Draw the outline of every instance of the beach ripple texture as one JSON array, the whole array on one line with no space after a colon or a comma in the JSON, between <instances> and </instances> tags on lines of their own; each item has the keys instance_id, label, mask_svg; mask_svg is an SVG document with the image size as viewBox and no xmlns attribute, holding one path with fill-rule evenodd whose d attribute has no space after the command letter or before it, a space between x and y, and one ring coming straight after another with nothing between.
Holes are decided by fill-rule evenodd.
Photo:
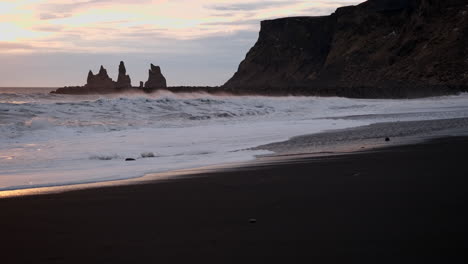
<instances>
[{"instance_id":1,"label":"beach ripple texture","mask_svg":"<svg viewBox=\"0 0 468 264\"><path fill-rule=\"evenodd\" d=\"M201 93L173 94L169 92L160 92L153 94L124 94L104 96L95 95L77 96L48 94L49 89L12 89L0 88L0 190L6 190L107 181L139 177L152 173L220 164L249 161L259 155L271 153L263 150L252 150L255 146L286 140L296 136L385 122L459 118L468 116L468 94L409 100L383 100L305 97L225 96L215 96ZM126 162L128 158L136 161Z\"/></svg>"}]
</instances>

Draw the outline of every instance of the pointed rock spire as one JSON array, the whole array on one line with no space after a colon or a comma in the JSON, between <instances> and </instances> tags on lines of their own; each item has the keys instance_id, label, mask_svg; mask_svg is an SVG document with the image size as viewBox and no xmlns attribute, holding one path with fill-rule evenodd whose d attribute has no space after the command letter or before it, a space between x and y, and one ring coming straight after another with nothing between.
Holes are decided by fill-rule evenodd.
<instances>
[{"instance_id":1,"label":"pointed rock spire","mask_svg":"<svg viewBox=\"0 0 468 264\"><path fill-rule=\"evenodd\" d=\"M123 61L121 61L119 65L119 73L118 78L116 84L116 88L119 89L128 89L132 87L131 84L131 80L129 75L126 75L126 70L125 65Z\"/></svg>"},{"instance_id":2,"label":"pointed rock spire","mask_svg":"<svg viewBox=\"0 0 468 264\"><path fill-rule=\"evenodd\" d=\"M161 74L161 70L159 66L154 66L156 65L151 64L151 68L150 71L151 71L155 74Z\"/></svg>"},{"instance_id":3,"label":"pointed rock spire","mask_svg":"<svg viewBox=\"0 0 468 264\"><path fill-rule=\"evenodd\" d=\"M92 82L93 77L94 79L94 75L91 69L88 74L87 80L87 84L88 83Z\"/></svg>"},{"instance_id":4,"label":"pointed rock spire","mask_svg":"<svg viewBox=\"0 0 468 264\"><path fill-rule=\"evenodd\" d=\"M89 71L87 81L86 87L98 90L108 91L113 90L115 86L113 80L108 76L107 71L103 66L101 66L98 74L96 75L93 74L92 71Z\"/></svg>"},{"instance_id":5,"label":"pointed rock spire","mask_svg":"<svg viewBox=\"0 0 468 264\"><path fill-rule=\"evenodd\" d=\"M123 61L121 61L119 65L119 75L126 75L126 69Z\"/></svg>"},{"instance_id":6,"label":"pointed rock spire","mask_svg":"<svg viewBox=\"0 0 468 264\"><path fill-rule=\"evenodd\" d=\"M156 89L167 88L167 85L166 80L161 71L160 67L155 65L151 64L151 67L149 71L149 76L148 80L145 84L145 91L150 92L156 90Z\"/></svg>"},{"instance_id":7,"label":"pointed rock spire","mask_svg":"<svg viewBox=\"0 0 468 264\"><path fill-rule=\"evenodd\" d=\"M100 69L98 74L96 75L95 76L102 80L106 80L111 78L109 77L106 69L101 65Z\"/></svg>"},{"instance_id":8,"label":"pointed rock spire","mask_svg":"<svg viewBox=\"0 0 468 264\"><path fill-rule=\"evenodd\" d=\"M97 74L94 74L92 70L89 70L87 78L87 82L84 86L72 87L66 87L58 89L55 93L68 94L66 93L75 94L103 94L119 92L131 90L133 88L149 92L153 91L157 89L166 88L166 78L162 75L160 67L153 64L150 65L149 76L147 83L141 82L139 87L131 87L131 80L129 75L127 75L125 64L123 61L120 61L118 71L119 75L117 81L113 81L109 76L107 70L101 65Z\"/></svg>"}]
</instances>

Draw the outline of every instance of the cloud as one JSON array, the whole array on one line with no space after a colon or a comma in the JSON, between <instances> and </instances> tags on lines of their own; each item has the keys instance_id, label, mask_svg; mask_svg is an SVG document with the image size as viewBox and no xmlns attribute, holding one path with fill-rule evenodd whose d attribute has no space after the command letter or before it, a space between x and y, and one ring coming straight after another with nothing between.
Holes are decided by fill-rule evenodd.
<instances>
[{"instance_id":1,"label":"cloud","mask_svg":"<svg viewBox=\"0 0 468 264\"><path fill-rule=\"evenodd\" d=\"M230 4L218 5L212 5L206 6L206 8L218 11L248 11L265 9L275 7L279 7L286 6L302 2L304 1L261 1L263 2L257 1L251 1L253 2L243 3Z\"/></svg>"},{"instance_id":2,"label":"cloud","mask_svg":"<svg viewBox=\"0 0 468 264\"><path fill-rule=\"evenodd\" d=\"M65 29L61 26L55 25L46 25L42 26L38 26L31 28L36 31L49 32L60 32L64 30Z\"/></svg>"},{"instance_id":3,"label":"cloud","mask_svg":"<svg viewBox=\"0 0 468 264\"><path fill-rule=\"evenodd\" d=\"M77 1L66 3L52 2L40 5L39 8L42 12L40 15L40 19L43 20L57 19L69 17L78 10L100 6L112 5L113 6L118 4L123 5L136 5L149 4L153 1L149 0L89 0L85 1Z\"/></svg>"},{"instance_id":4,"label":"cloud","mask_svg":"<svg viewBox=\"0 0 468 264\"><path fill-rule=\"evenodd\" d=\"M183 41L176 41L153 36L154 42L132 41L118 40L120 45L141 49L139 53L133 52L100 52L94 53L86 52L71 53L66 50L29 53L0 53L0 72L2 76L0 80L0 86L22 86L26 87L47 86L54 87L76 85L83 85L86 81L86 77L89 70L98 71L100 65L104 65L112 78L116 79L118 72L118 65L121 60L125 61L128 73L132 79L133 85L138 85L139 81L146 81L148 77L148 70L150 63L161 66L164 74L168 81L168 85L221 85L228 80L237 69L240 61L255 42L259 32L242 31L231 34L223 34ZM28 78L20 78L16 71L24 71L29 73ZM169 53L166 49L170 45L174 51ZM109 45L109 43L103 42L99 45ZM47 61L47 68L43 65Z\"/></svg>"},{"instance_id":5,"label":"cloud","mask_svg":"<svg viewBox=\"0 0 468 264\"><path fill-rule=\"evenodd\" d=\"M352 0L348 1L317 1L321 5L317 6L314 6L306 8L301 11L301 14L309 16L319 16L328 15L336 11L336 9L343 6L347 6L356 5L360 3L362 3L362 1L355 1Z\"/></svg>"},{"instance_id":6,"label":"cloud","mask_svg":"<svg viewBox=\"0 0 468 264\"><path fill-rule=\"evenodd\" d=\"M73 15L69 14L65 14L49 13L41 13L39 16L40 20L47 20L58 19L70 17Z\"/></svg>"},{"instance_id":7,"label":"cloud","mask_svg":"<svg viewBox=\"0 0 468 264\"><path fill-rule=\"evenodd\" d=\"M221 0L27 0L17 1L9 0L12 4L6 5L0 0L0 59L1 85L61 85L82 84L88 69L103 64L108 65L109 70L116 74L118 62L124 60L129 63L128 68L134 80L145 80L149 63L161 64L172 85L215 85L224 83L237 68L239 63L258 38L261 20L292 16L313 16L330 14L339 6L355 4L363 1L355 0L239 0L233 1ZM28 79L15 78L14 72L19 69L23 70L24 65L42 69L35 76ZM73 70L69 68L70 61L74 61ZM44 61L48 62L47 67L43 67Z\"/></svg>"},{"instance_id":8,"label":"cloud","mask_svg":"<svg viewBox=\"0 0 468 264\"><path fill-rule=\"evenodd\" d=\"M355 1L352 0L348 1L318 1L319 3L328 5L337 6L343 6L356 5L363 2L364 1Z\"/></svg>"},{"instance_id":9,"label":"cloud","mask_svg":"<svg viewBox=\"0 0 468 264\"><path fill-rule=\"evenodd\" d=\"M321 16L328 15L336 11L337 7L332 6L330 7L313 7L302 10L302 12L301 13L306 16Z\"/></svg>"},{"instance_id":10,"label":"cloud","mask_svg":"<svg viewBox=\"0 0 468 264\"><path fill-rule=\"evenodd\" d=\"M235 25L259 25L261 20L265 20L263 19L247 19L245 20L240 20L228 21L210 22L203 23L200 25L212 26L216 26Z\"/></svg>"},{"instance_id":11,"label":"cloud","mask_svg":"<svg viewBox=\"0 0 468 264\"><path fill-rule=\"evenodd\" d=\"M9 42L4 42L0 41L0 51L18 50L28 50L34 48L30 45L28 44Z\"/></svg>"}]
</instances>

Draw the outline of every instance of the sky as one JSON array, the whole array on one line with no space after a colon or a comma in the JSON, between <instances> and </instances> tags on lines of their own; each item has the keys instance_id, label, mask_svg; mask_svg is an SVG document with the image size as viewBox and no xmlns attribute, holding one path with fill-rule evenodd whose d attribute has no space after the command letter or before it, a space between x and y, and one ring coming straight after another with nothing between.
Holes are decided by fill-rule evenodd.
<instances>
[{"instance_id":1,"label":"sky","mask_svg":"<svg viewBox=\"0 0 468 264\"><path fill-rule=\"evenodd\" d=\"M328 15L334 12L337 7L358 4L360 0L273 0L269 1L251 0L226 1L222 0L0 0L0 87L55 87L77 85L84 85L89 69L96 73L101 65L107 69L111 78L117 79L118 63L123 60L135 86L148 79L148 71L150 63L160 66L170 86L180 85L211 86L221 85L231 77L248 51L256 42L260 28L260 21L270 19L292 16L313 16Z\"/></svg>"}]
</instances>

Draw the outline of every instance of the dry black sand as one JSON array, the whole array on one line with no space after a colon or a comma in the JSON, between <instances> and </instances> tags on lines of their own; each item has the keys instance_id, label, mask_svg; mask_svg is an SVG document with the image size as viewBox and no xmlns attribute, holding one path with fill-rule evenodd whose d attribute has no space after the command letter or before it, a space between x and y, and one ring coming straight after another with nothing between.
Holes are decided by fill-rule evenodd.
<instances>
[{"instance_id":1,"label":"dry black sand","mask_svg":"<svg viewBox=\"0 0 468 264\"><path fill-rule=\"evenodd\" d=\"M468 138L453 137L416 145L395 147L372 152L331 157L298 159L285 163L204 174L193 178L172 180L139 185L102 188L39 196L20 197L0 200L0 263L250 263L464 263L463 257L468 247L467 229L468 189Z\"/></svg>"}]
</instances>

